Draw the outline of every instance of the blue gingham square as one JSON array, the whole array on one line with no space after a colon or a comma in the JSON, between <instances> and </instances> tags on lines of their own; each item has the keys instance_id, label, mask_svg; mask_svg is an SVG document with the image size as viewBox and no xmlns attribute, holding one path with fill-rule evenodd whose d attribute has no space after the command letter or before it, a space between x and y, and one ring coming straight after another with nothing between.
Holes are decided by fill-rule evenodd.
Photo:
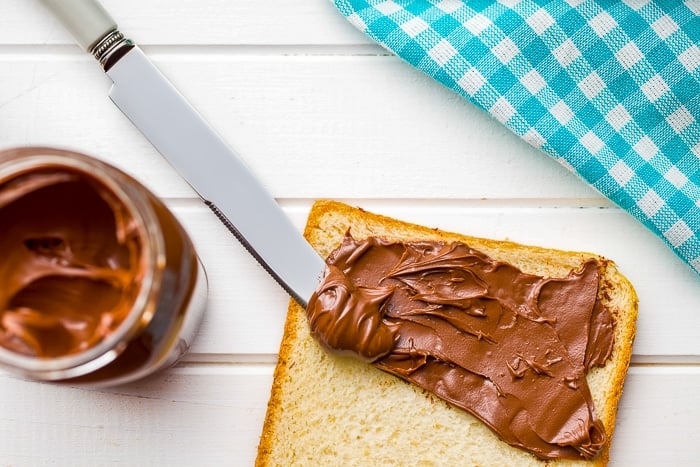
<instances>
[{"instance_id":1,"label":"blue gingham square","mask_svg":"<svg viewBox=\"0 0 700 467\"><path fill-rule=\"evenodd\" d=\"M700 45L700 0L666 2L645 0L604 1L574 0L427 1L333 0L337 7L356 27L412 65L473 102L532 145L554 157L647 226L696 272L700 274Z\"/></svg>"}]
</instances>

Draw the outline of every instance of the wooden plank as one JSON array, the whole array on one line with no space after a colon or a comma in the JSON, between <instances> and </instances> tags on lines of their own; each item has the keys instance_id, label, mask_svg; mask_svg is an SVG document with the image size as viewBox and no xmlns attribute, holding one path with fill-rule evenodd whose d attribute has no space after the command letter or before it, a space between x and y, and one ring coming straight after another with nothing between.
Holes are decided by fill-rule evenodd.
<instances>
[{"instance_id":1,"label":"wooden plank","mask_svg":"<svg viewBox=\"0 0 700 467\"><path fill-rule=\"evenodd\" d=\"M350 25L328 0L316 0L301 2L238 0L234 1L222 0L179 0L175 9L169 1L103 0L103 4L117 22L125 34L142 44L252 44L257 45L280 44L369 44L370 40ZM0 4L0 44L73 44L72 39L36 0L3 0Z\"/></svg>"},{"instance_id":2,"label":"wooden plank","mask_svg":"<svg viewBox=\"0 0 700 467\"><path fill-rule=\"evenodd\" d=\"M695 275L654 236L620 209L511 207L483 202L484 207L470 203L465 206L395 200L348 200L352 204L398 218L448 230L499 239L507 238L524 243L581 251L593 251L615 260L636 287L640 302L635 356L658 362L658 355L700 356L700 345L697 338L700 321L697 305L700 301L700 283ZM210 305L199 335L192 352L202 354L273 354L277 352L288 301L287 297L207 209L196 202L171 200L169 204L191 234L207 269L210 285ZM306 219L310 202L282 202L285 210L301 231Z\"/></svg>"},{"instance_id":3,"label":"wooden plank","mask_svg":"<svg viewBox=\"0 0 700 467\"><path fill-rule=\"evenodd\" d=\"M4 465L105 465L111 463L173 465L252 465L269 394L272 366L197 366L177 367L148 381L119 388L98 391L27 382L0 375L0 398L4 401L0 416L0 448ZM700 411L696 396L700 390L700 368L696 366L643 366L630 368L620 405L611 456L611 465L693 465L699 453L700 431L696 429Z\"/></svg>"},{"instance_id":4,"label":"wooden plank","mask_svg":"<svg viewBox=\"0 0 700 467\"><path fill-rule=\"evenodd\" d=\"M700 416L700 406L697 402L697 395L700 390L700 366L686 367L679 366L659 367L630 367L620 405L611 453L611 466L659 466L663 465L684 466L696 465L700 455L700 431L697 427Z\"/></svg>"},{"instance_id":5,"label":"wooden plank","mask_svg":"<svg viewBox=\"0 0 700 467\"><path fill-rule=\"evenodd\" d=\"M155 60L199 110L235 149L276 197L406 198L421 199L539 198L598 199L605 204L600 195L559 164L519 139L490 117L455 94L393 57L294 56L288 57L217 55L165 55L155 55ZM10 69L14 72L0 75L0 141L4 145L46 144L73 147L105 159L147 181L160 196L186 197L194 194L106 97L110 82L88 56L0 56L0 69Z\"/></svg>"},{"instance_id":6,"label":"wooden plank","mask_svg":"<svg viewBox=\"0 0 700 467\"><path fill-rule=\"evenodd\" d=\"M271 365L262 369L250 366L221 369L200 366L196 368L176 368L146 381L109 390L90 390L27 382L0 375L0 399L4 402L0 414L0 450L3 465L104 465L123 462L128 465L251 465L267 403L267 396L271 382Z\"/></svg>"}]
</instances>

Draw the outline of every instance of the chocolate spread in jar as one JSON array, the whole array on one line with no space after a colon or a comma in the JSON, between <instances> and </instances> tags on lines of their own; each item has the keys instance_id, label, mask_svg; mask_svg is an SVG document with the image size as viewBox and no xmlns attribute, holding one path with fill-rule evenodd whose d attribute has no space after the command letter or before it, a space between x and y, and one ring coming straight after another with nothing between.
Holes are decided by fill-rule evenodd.
<instances>
[{"instance_id":1,"label":"chocolate spread in jar","mask_svg":"<svg viewBox=\"0 0 700 467\"><path fill-rule=\"evenodd\" d=\"M392 243L376 238L358 241L347 235L343 243L329 258L326 276L309 302L307 313L312 335L331 352L353 355L421 387L478 417L506 442L543 458L593 458L607 441L604 427L597 417L585 376L591 366L602 366L611 354L613 342L613 323L611 313L598 302L599 264L591 259L564 278L546 278L524 273L512 265L497 261L461 243L446 244L437 242Z\"/></svg>"},{"instance_id":2,"label":"chocolate spread in jar","mask_svg":"<svg viewBox=\"0 0 700 467\"><path fill-rule=\"evenodd\" d=\"M131 176L110 165L84 154L52 148L30 147L0 151L0 248L5 259L0 267L0 365L32 379L77 383L98 386L121 384L141 378L172 365L189 349L206 307L207 287L206 274L187 233L163 202Z\"/></svg>"},{"instance_id":3,"label":"chocolate spread in jar","mask_svg":"<svg viewBox=\"0 0 700 467\"><path fill-rule=\"evenodd\" d=\"M54 358L81 352L101 341L122 323L133 305L144 272L141 253L141 241L125 208L94 180L90 182L85 175L68 171L47 169L19 176L3 184L0 193L0 250L4 258L0 266L0 345L17 353L40 358Z\"/></svg>"}]
</instances>

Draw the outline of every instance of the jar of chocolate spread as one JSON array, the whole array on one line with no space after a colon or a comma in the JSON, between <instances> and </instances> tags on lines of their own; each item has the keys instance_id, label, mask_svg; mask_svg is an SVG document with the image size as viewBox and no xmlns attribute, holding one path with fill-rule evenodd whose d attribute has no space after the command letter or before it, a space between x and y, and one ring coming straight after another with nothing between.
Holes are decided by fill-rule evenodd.
<instances>
[{"instance_id":1,"label":"jar of chocolate spread","mask_svg":"<svg viewBox=\"0 0 700 467\"><path fill-rule=\"evenodd\" d=\"M173 364L187 351L197 330L206 303L207 285L205 273L187 233L166 206L139 182L113 166L82 154L50 148L23 148L0 151L0 323L0 365L25 377L41 380L104 385L120 384L140 378Z\"/></svg>"}]
</instances>

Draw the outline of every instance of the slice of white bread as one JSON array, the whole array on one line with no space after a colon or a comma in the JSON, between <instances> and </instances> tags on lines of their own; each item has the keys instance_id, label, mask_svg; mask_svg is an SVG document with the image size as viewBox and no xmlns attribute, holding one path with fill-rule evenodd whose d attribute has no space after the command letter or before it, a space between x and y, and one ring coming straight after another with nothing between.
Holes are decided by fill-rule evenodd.
<instances>
[{"instance_id":1,"label":"slice of white bread","mask_svg":"<svg viewBox=\"0 0 700 467\"><path fill-rule=\"evenodd\" d=\"M291 300L256 462L257 466L319 465L328 466L389 465L446 466L607 465L618 404L631 355L637 312L637 297L632 286L611 261L589 253L563 251L471 237L410 224L331 201L317 201L311 210L304 236L323 257L327 257L342 241L348 229L356 240L374 236L394 241L435 240L448 242L460 241L492 257L515 265L525 272L548 277L563 277L593 256L601 261L600 297L615 319L613 354L604 367L590 370L587 377L598 416L605 427L609 440L597 457L590 461L568 460L545 461L502 441L478 419L419 388L359 360L328 354L310 335L305 310Z\"/></svg>"}]
</instances>

